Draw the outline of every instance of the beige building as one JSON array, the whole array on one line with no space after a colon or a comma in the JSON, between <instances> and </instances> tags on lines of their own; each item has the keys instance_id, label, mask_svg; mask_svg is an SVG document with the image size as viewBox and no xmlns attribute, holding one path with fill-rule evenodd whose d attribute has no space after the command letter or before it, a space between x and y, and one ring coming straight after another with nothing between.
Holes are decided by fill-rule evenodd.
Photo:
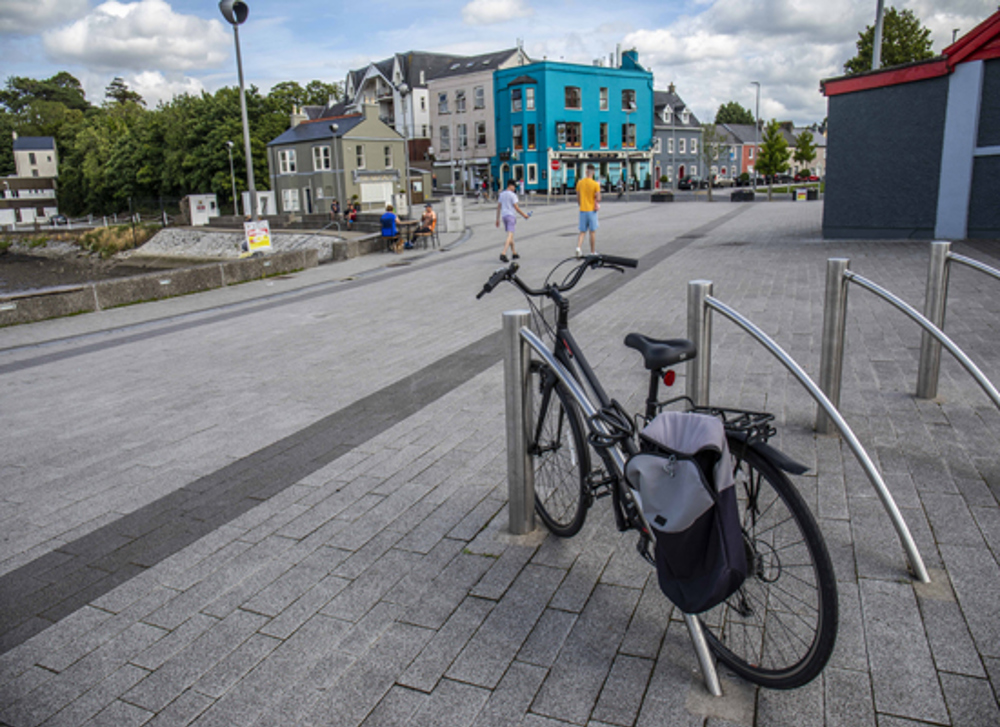
<instances>
[{"instance_id":1,"label":"beige building","mask_svg":"<svg viewBox=\"0 0 1000 727\"><path fill-rule=\"evenodd\" d=\"M15 131L13 145L13 150L17 177L26 178L32 177L37 178L54 178L58 176L58 158L55 142L52 137L18 137Z\"/></svg>"}]
</instances>

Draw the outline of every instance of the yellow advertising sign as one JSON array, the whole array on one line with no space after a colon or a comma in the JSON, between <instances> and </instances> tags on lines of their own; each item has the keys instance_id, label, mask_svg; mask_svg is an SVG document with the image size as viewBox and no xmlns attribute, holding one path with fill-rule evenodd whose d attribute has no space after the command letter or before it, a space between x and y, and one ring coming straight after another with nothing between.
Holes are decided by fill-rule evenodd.
<instances>
[{"instance_id":1,"label":"yellow advertising sign","mask_svg":"<svg viewBox=\"0 0 1000 727\"><path fill-rule=\"evenodd\" d=\"M244 223L245 233L245 239L241 247L241 257L248 257L258 253L269 252L271 248L269 225L268 220L260 220L258 221L247 221Z\"/></svg>"}]
</instances>

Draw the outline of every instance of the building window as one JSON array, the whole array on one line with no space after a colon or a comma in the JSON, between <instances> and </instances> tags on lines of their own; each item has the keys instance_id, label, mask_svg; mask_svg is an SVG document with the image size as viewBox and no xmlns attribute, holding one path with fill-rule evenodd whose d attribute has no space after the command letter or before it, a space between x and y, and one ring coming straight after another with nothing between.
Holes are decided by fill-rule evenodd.
<instances>
[{"instance_id":1,"label":"building window","mask_svg":"<svg viewBox=\"0 0 1000 727\"><path fill-rule=\"evenodd\" d=\"M476 135L476 147L484 147L487 145L486 126L486 122L484 121L477 122L475 127Z\"/></svg>"},{"instance_id":2,"label":"building window","mask_svg":"<svg viewBox=\"0 0 1000 727\"><path fill-rule=\"evenodd\" d=\"M295 212L300 209L299 202L299 189L284 189L282 192L282 196L283 210L286 212Z\"/></svg>"},{"instance_id":3,"label":"building window","mask_svg":"<svg viewBox=\"0 0 1000 727\"><path fill-rule=\"evenodd\" d=\"M698 152L698 141L696 138L692 138L690 142L690 153L695 156Z\"/></svg>"},{"instance_id":4,"label":"building window","mask_svg":"<svg viewBox=\"0 0 1000 727\"><path fill-rule=\"evenodd\" d=\"M39 177L39 170L37 169L32 169L32 176L35 177Z\"/></svg>"},{"instance_id":5,"label":"building window","mask_svg":"<svg viewBox=\"0 0 1000 727\"><path fill-rule=\"evenodd\" d=\"M467 124L460 124L457 126L458 148L460 150L464 150L468 148L468 141Z\"/></svg>"},{"instance_id":6,"label":"building window","mask_svg":"<svg viewBox=\"0 0 1000 727\"><path fill-rule=\"evenodd\" d=\"M527 184L537 184L537 164L532 163L527 165Z\"/></svg>"},{"instance_id":7,"label":"building window","mask_svg":"<svg viewBox=\"0 0 1000 727\"><path fill-rule=\"evenodd\" d=\"M324 198L324 189L322 186L318 186L315 191L315 195L317 200L320 200Z\"/></svg>"},{"instance_id":8,"label":"building window","mask_svg":"<svg viewBox=\"0 0 1000 727\"><path fill-rule=\"evenodd\" d=\"M673 154L675 146L673 137L669 137L667 141L667 153Z\"/></svg>"},{"instance_id":9,"label":"building window","mask_svg":"<svg viewBox=\"0 0 1000 727\"><path fill-rule=\"evenodd\" d=\"M365 164L365 150L364 146L359 144L360 145L356 145L356 165L358 169L364 169L366 165Z\"/></svg>"},{"instance_id":10,"label":"building window","mask_svg":"<svg viewBox=\"0 0 1000 727\"><path fill-rule=\"evenodd\" d=\"M681 120L683 124L688 124L689 122L689 113L687 110L683 110L681 117Z\"/></svg>"},{"instance_id":11,"label":"building window","mask_svg":"<svg viewBox=\"0 0 1000 727\"><path fill-rule=\"evenodd\" d=\"M464 90L457 90L455 93L456 113L464 113L466 110L466 99Z\"/></svg>"},{"instance_id":12,"label":"building window","mask_svg":"<svg viewBox=\"0 0 1000 727\"><path fill-rule=\"evenodd\" d=\"M485 109L485 91L483 86L474 87L474 109Z\"/></svg>"},{"instance_id":13,"label":"building window","mask_svg":"<svg viewBox=\"0 0 1000 727\"><path fill-rule=\"evenodd\" d=\"M296 173L296 155L295 150L283 150L279 152L279 174Z\"/></svg>"},{"instance_id":14,"label":"building window","mask_svg":"<svg viewBox=\"0 0 1000 727\"><path fill-rule=\"evenodd\" d=\"M636 104L636 92L632 89L624 89L621 94L622 98L622 111L635 111L637 107Z\"/></svg>"},{"instance_id":15,"label":"building window","mask_svg":"<svg viewBox=\"0 0 1000 727\"><path fill-rule=\"evenodd\" d=\"M749 147L748 150L748 157L751 161L754 157L754 147Z\"/></svg>"},{"instance_id":16,"label":"building window","mask_svg":"<svg viewBox=\"0 0 1000 727\"><path fill-rule=\"evenodd\" d=\"M627 123L622 125L622 148L635 148L636 144L636 125Z\"/></svg>"},{"instance_id":17,"label":"building window","mask_svg":"<svg viewBox=\"0 0 1000 727\"><path fill-rule=\"evenodd\" d=\"M601 87L599 97L599 109L603 111L609 110L609 99L608 88L604 87Z\"/></svg>"},{"instance_id":18,"label":"building window","mask_svg":"<svg viewBox=\"0 0 1000 727\"><path fill-rule=\"evenodd\" d=\"M686 154L686 138L678 138L678 153L682 154Z\"/></svg>"},{"instance_id":19,"label":"building window","mask_svg":"<svg viewBox=\"0 0 1000 727\"><path fill-rule=\"evenodd\" d=\"M514 165L514 176L515 180L521 182L524 178L524 165Z\"/></svg>"},{"instance_id":20,"label":"building window","mask_svg":"<svg viewBox=\"0 0 1000 727\"><path fill-rule=\"evenodd\" d=\"M385 145L384 150L385 168L389 169L393 167L393 158L392 147L389 145Z\"/></svg>"},{"instance_id":21,"label":"building window","mask_svg":"<svg viewBox=\"0 0 1000 727\"><path fill-rule=\"evenodd\" d=\"M608 148L609 143L609 130L608 123L602 122L600 125L600 148Z\"/></svg>"},{"instance_id":22,"label":"building window","mask_svg":"<svg viewBox=\"0 0 1000 727\"><path fill-rule=\"evenodd\" d=\"M511 113L518 113L522 111L522 89L516 88L511 90Z\"/></svg>"},{"instance_id":23,"label":"building window","mask_svg":"<svg viewBox=\"0 0 1000 727\"><path fill-rule=\"evenodd\" d=\"M672 111L671 106L666 106L662 114L662 118L664 123L671 123Z\"/></svg>"},{"instance_id":24,"label":"building window","mask_svg":"<svg viewBox=\"0 0 1000 727\"><path fill-rule=\"evenodd\" d=\"M441 114L445 114L449 113L448 102L448 96L446 92L442 92L438 94L438 112Z\"/></svg>"},{"instance_id":25,"label":"building window","mask_svg":"<svg viewBox=\"0 0 1000 727\"><path fill-rule=\"evenodd\" d=\"M535 109L535 89L532 87L527 87L524 89L525 95L525 110L531 111Z\"/></svg>"},{"instance_id":26,"label":"building window","mask_svg":"<svg viewBox=\"0 0 1000 727\"><path fill-rule=\"evenodd\" d=\"M313 148L313 165L314 171L329 170L331 169L331 151L330 146L318 146Z\"/></svg>"},{"instance_id":27,"label":"building window","mask_svg":"<svg viewBox=\"0 0 1000 727\"><path fill-rule=\"evenodd\" d=\"M697 165L693 164L690 167L690 176L694 177L698 175L698 170Z\"/></svg>"},{"instance_id":28,"label":"building window","mask_svg":"<svg viewBox=\"0 0 1000 727\"><path fill-rule=\"evenodd\" d=\"M34 165L36 164L36 157L34 153L30 151L28 155L29 159L29 164Z\"/></svg>"},{"instance_id":29,"label":"building window","mask_svg":"<svg viewBox=\"0 0 1000 727\"><path fill-rule=\"evenodd\" d=\"M422 95L420 97L420 108L421 112L426 111L426 97Z\"/></svg>"},{"instance_id":30,"label":"building window","mask_svg":"<svg viewBox=\"0 0 1000 727\"><path fill-rule=\"evenodd\" d=\"M566 125L566 146L569 148L582 148L582 125L578 122L568 122Z\"/></svg>"},{"instance_id":31,"label":"building window","mask_svg":"<svg viewBox=\"0 0 1000 727\"><path fill-rule=\"evenodd\" d=\"M440 129L440 150L442 153L446 152L450 152L450 126L442 126Z\"/></svg>"},{"instance_id":32,"label":"building window","mask_svg":"<svg viewBox=\"0 0 1000 727\"><path fill-rule=\"evenodd\" d=\"M527 124L527 150L536 150L536 128L534 124Z\"/></svg>"},{"instance_id":33,"label":"building window","mask_svg":"<svg viewBox=\"0 0 1000 727\"><path fill-rule=\"evenodd\" d=\"M514 152L523 150L523 127L519 124L515 124L512 131L513 147Z\"/></svg>"},{"instance_id":34,"label":"building window","mask_svg":"<svg viewBox=\"0 0 1000 727\"><path fill-rule=\"evenodd\" d=\"M662 154L662 139L659 137L655 137L653 144L653 154Z\"/></svg>"},{"instance_id":35,"label":"building window","mask_svg":"<svg viewBox=\"0 0 1000 727\"><path fill-rule=\"evenodd\" d=\"M565 109L582 109L582 101L580 87L566 86L565 89Z\"/></svg>"}]
</instances>

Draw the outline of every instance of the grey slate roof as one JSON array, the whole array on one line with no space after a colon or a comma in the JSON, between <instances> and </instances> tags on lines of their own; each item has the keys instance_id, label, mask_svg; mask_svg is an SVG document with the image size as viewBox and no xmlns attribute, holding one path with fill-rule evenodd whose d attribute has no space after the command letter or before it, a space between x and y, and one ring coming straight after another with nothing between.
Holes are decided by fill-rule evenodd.
<instances>
[{"instance_id":1,"label":"grey slate roof","mask_svg":"<svg viewBox=\"0 0 1000 727\"><path fill-rule=\"evenodd\" d=\"M333 139L334 134L330 128L330 124L337 123L339 128L336 133L336 137L341 137L364 120L364 114L353 114L344 116L328 116L313 120L303 122L294 127L290 128L269 143L268 147L273 146L303 142Z\"/></svg>"},{"instance_id":2,"label":"grey slate roof","mask_svg":"<svg viewBox=\"0 0 1000 727\"><path fill-rule=\"evenodd\" d=\"M55 150L55 138L48 136L42 137L19 137L13 141L13 151L34 151Z\"/></svg>"},{"instance_id":3,"label":"grey slate roof","mask_svg":"<svg viewBox=\"0 0 1000 727\"><path fill-rule=\"evenodd\" d=\"M391 81L394 61L399 58L403 80L412 88L424 86L432 79L464 74L484 70L496 70L502 62L518 51L517 47L476 56L463 56L411 50L374 63L359 69L349 71L348 75L355 89L370 66L374 65L387 80ZM424 71L424 84L420 83L420 71Z\"/></svg>"},{"instance_id":4,"label":"grey slate roof","mask_svg":"<svg viewBox=\"0 0 1000 727\"><path fill-rule=\"evenodd\" d=\"M689 110L689 116L687 125L681 122L681 112L687 108L686 104L675 91L658 91L654 90L654 125L662 125L662 113L665 107L669 105L676 117L674 122L668 126L681 127L700 127L700 123L694 113Z\"/></svg>"}]
</instances>

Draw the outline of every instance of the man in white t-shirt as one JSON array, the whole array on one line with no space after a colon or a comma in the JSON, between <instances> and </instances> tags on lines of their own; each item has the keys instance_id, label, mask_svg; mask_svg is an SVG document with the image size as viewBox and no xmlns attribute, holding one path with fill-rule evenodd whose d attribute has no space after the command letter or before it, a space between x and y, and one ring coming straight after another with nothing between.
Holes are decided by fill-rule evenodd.
<instances>
[{"instance_id":1,"label":"man in white t-shirt","mask_svg":"<svg viewBox=\"0 0 1000 727\"><path fill-rule=\"evenodd\" d=\"M518 213L527 220L530 215L522 211L518 204L518 198L515 192L516 182L512 179L508 181L506 189L499 194L497 210L496 225L499 229L502 219L507 234L506 241L499 259L503 262L508 262L507 251L509 247L511 251L513 260L519 258L514 245L514 236L516 224L516 217Z\"/></svg>"}]
</instances>

